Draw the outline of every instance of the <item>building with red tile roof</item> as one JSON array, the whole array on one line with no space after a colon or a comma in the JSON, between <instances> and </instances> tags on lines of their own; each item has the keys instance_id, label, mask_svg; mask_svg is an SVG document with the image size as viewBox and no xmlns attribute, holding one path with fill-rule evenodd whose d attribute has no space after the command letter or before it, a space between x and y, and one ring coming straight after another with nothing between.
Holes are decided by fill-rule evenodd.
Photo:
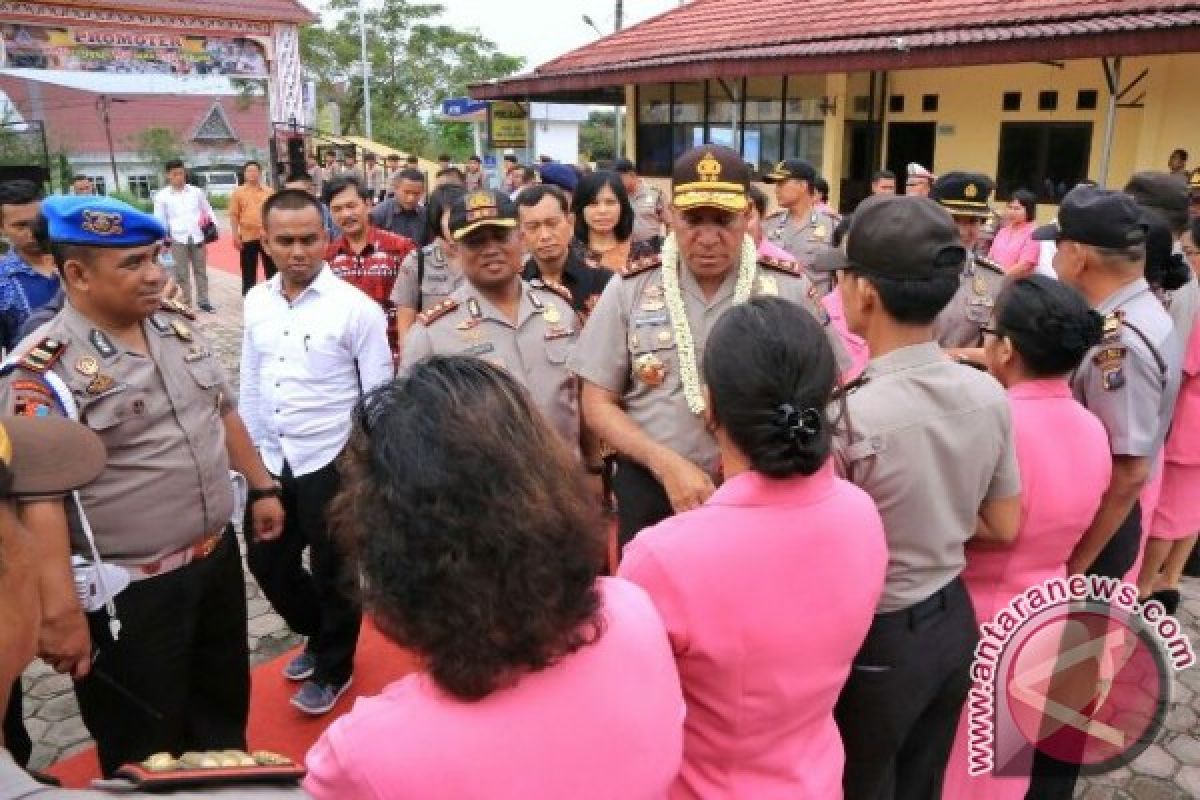
<instances>
[{"instance_id":1,"label":"building with red tile roof","mask_svg":"<svg viewBox=\"0 0 1200 800\"><path fill-rule=\"evenodd\" d=\"M914 160L938 172L972 168L998 177L1002 197L1019 186L1034 188L1048 204L1060 198L1061 190L1088 176L1118 185L1137 169L1164 169L1168 153L1178 146L1200 153L1200 129L1194 123L1200 90L1200 2L1106 0L842 0L695 0L563 55L519 76L470 88L473 98L625 104L629 120L625 145L645 174L666 175L673 159L688 146L705 141L733 145L761 171L783 158L807 158L827 177L847 207L863 195L870 173L882 165L901 170Z\"/></svg>"}]
</instances>

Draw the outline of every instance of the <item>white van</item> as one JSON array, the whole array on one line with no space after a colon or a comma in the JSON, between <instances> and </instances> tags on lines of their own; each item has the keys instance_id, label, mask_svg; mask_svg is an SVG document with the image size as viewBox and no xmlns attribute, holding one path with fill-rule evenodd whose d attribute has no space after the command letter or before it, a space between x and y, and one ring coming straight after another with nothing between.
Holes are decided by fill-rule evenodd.
<instances>
[{"instance_id":1,"label":"white van","mask_svg":"<svg viewBox=\"0 0 1200 800\"><path fill-rule=\"evenodd\" d=\"M194 180L199 187L205 189L210 195L228 196L239 186L237 173L231 170L197 170L194 174Z\"/></svg>"}]
</instances>

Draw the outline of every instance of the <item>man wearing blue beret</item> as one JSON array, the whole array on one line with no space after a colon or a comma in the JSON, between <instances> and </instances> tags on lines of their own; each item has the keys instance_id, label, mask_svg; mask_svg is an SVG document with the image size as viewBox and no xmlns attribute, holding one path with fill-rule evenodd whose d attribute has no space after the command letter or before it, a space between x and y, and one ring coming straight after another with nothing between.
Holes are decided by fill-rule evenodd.
<instances>
[{"instance_id":1,"label":"man wearing blue beret","mask_svg":"<svg viewBox=\"0 0 1200 800\"><path fill-rule=\"evenodd\" d=\"M38 654L58 671L72 675L84 721L95 739L104 775L155 753L244 748L249 689L246 612L241 561L230 523L235 507L229 469L245 474L251 487L253 534L266 539L280 534L283 513L273 481L257 455L233 402L234 395L210 345L191 326L183 308L160 298L166 277L157 259L166 230L155 217L107 197L55 196L42 203L50 245L68 300L61 313L18 346L0 375L0 416L69 416L95 431L107 448L107 463L100 477L72 498L53 497L24 501L19 514L38 542L45 613ZM71 568L72 554L88 563L78 572L91 587L80 605Z\"/></svg>"}]
</instances>

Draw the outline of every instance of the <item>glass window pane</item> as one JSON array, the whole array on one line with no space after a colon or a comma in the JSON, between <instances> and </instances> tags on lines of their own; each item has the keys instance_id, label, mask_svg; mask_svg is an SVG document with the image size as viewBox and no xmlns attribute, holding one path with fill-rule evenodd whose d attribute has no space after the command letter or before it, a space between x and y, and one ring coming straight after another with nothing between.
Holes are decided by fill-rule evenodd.
<instances>
[{"instance_id":1,"label":"glass window pane","mask_svg":"<svg viewBox=\"0 0 1200 800\"><path fill-rule=\"evenodd\" d=\"M784 127L784 145L782 159L797 158L808 162L819 170L822 162L824 124L820 123L787 123Z\"/></svg>"},{"instance_id":2,"label":"glass window pane","mask_svg":"<svg viewBox=\"0 0 1200 800\"><path fill-rule=\"evenodd\" d=\"M747 126L744 134L743 153L746 162L750 164L760 175L770 171L781 159L781 127L778 123L764 124L751 124Z\"/></svg>"},{"instance_id":3,"label":"glass window pane","mask_svg":"<svg viewBox=\"0 0 1200 800\"><path fill-rule=\"evenodd\" d=\"M672 121L676 123L703 123L705 87L703 81L694 83L681 83L675 84L674 92L675 98Z\"/></svg>"},{"instance_id":4,"label":"glass window pane","mask_svg":"<svg viewBox=\"0 0 1200 800\"><path fill-rule=\"evenodd\" d=\"M650 84L638 86L638 118L639 124L668 124L670 120L670 87L666 84Z\"/></svg>"},{"instance_id":5,"label":"glass window pane","mask_svg":"<svg viewBox=\"0 0 1200 800\"><path fill-rule=\"evenodd\" d=\"M745 114L747 121L780 121L782 112L782 77L757 77L747 79Z\"/></svg>"},{"instance_id":6,"label":"glass window pane","mask_svg":"<svg viewBox=\"0 0 1200 800\"><path fill-rule=\"evenodd\" d=\"M805 75L803 76L789 76L787 80L786 112L788 120L820 120L822 116L818 106L825 91L825 79L823 75Z\"/></svg>"}]
</instances>

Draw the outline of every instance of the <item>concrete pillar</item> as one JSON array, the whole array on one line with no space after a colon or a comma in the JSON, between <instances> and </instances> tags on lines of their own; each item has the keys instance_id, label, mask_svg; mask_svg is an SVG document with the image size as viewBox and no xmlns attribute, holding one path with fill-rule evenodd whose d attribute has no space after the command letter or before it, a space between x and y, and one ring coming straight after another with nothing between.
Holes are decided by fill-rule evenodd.
<instances>
[{"instance_id":1,"label":"concrete pillar","mask_svg":"<svg viewBox=\"0 0 1200 800\"><path fill-rule=\"evenodd\" d=\"M824 117L822 161L820 167L821 174L830 184L830 205L837 209L840 201L840 185L844 160L845 119L849 109L849 99L847 91L847 73L830 73L825 76L825 95L836 102L837 112Z\"/></svg>"}]
</instances>

